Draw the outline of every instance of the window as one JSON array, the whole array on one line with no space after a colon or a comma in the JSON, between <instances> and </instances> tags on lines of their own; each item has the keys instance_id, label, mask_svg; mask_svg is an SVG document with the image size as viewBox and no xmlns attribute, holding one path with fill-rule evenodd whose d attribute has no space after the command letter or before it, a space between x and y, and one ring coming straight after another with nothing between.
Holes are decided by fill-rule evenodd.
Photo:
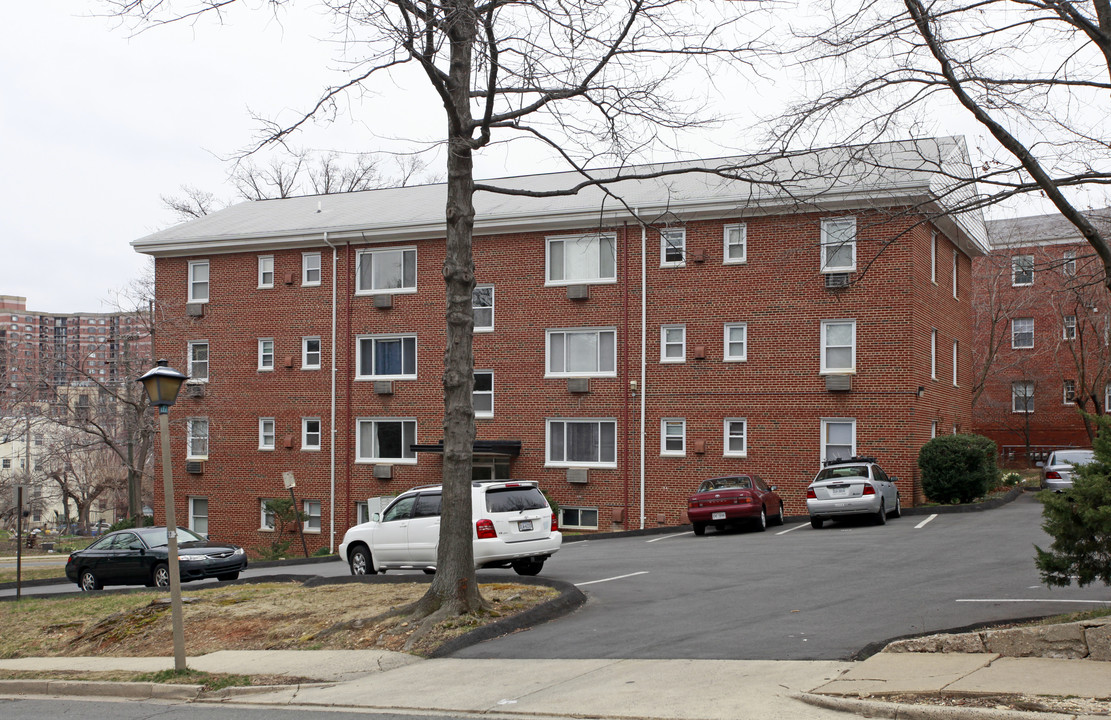
<instances>
[{"instance_id":1,"label":"window","mask_svg":"<svg viewBox=\"0 0 1111 720\"><path fill-rule=\"evenodd\" d=\"M854 419L821 419L821 426L822 435L821 442L821 456L824 461L850 458L856 455L856 423Z\"/></svg>"},{"instance_id":2,"label":"window","mask_svg":"<svg viewBox=\"0 0 1111 720\"><path fill-rule=\"evenodd\" d=\"M274 288L274 260L273 256L258 256L258 288Z\"/></svg>"},{"instance_id":3,"label":"window","mask_svg":"<svg viewBox=\"0 0 1111 720\"><path fill-rule=\"evenodd\" d=\"M1031 382L1012 382L1012 409L1014 413L1032 413L1034 410L1034 384Z\"/></svg>"},{"instance_id":4,"label":"window","mask_svg":"<svg viewBox=\"0 0 1111 720\"><path fill-rule=\"evenodd\" d=\"M416 419L374 418L358 419L357 454L357 462L373 462L388 461L394 463L416 463L416 456L411 447L416 441Z\"/></svg>"},{"instance_id":5,"label":"window","mask_svg":"<svg viewBox=\"0 0 1111 720\"><path fill-rule=\"evenodd\" d=\"M260 529L265 530L275 530L275 516L268 504L273 500L262 500L260 503L261 516L260 523Z\"/></svg>"},{"instance_id":6,"label":"window","mask_svg":"<svg viewBox=\"0 0 1111 720\"><path fill-rule=\"evenodd\" d=\"M322 280L321 267L321 252L306 252L302 254L302 286L316 286L320 285Z\"/></svg>"},{"instance_id":7,"label":"window","mask_svg":"<svg viewBox=\"0 0 1111 720\"><path fill-rule=\"evenodd\" d=\"M356 513L356 524L362 524L370 521L369 505L368 501L358 501L355 503Z\"/></svg>"},{"instance_id":8,"label":"window","mask_svg":"<svg viewBox=\"0 0 1111 720\"><path fill-rule=\"evenodd\" d=\"M275 447L275 418L259 418L259 450L273 450Z\"/></svg>"},{"instance_id":9,"label":"window","mask_svg":"<svg viewBox=\"0 0 1111 720\"><path fill-rule=\"evenodd\" d=\"M208 499L200 497L189 497L189 520L188 529L198 534L207 536L208 532Z\"/></svg>"},{"instance_id":10,"label":"window","mask_svg":"<svg viewBox=\"0 0 1111 720\"><path fill-rule=\"evenodd\" d=\"M357 255L357 294L416 292L416 247L360 251Z\"/></svg>"},{"instance_id":11,"label":"window","mask_svg":"<svg viewBox=\"0 0 1111 720\"><path fill-rule=\"evenodd\" d=\"M474 319L474 332L489 332L494 330L494 285L477 285L472 292L472 304Z\"/></svg>"},{"instance_id":12,"label":"window","mask_svg":"<svg viewBox=\"0 0 1111 720\"><path fill-rule=\"evenodd\" d=\"M417 379L416 335L378 335L358 338L357 353L358 379Z\"/></svg>"},{"instance_id":13,"label":"window","mask_svg":"<svg viewBox=\"0 0 1111 720\"><path fill-rule=\"evenodd\" d=\"M747 420L743 418L726 418L724 421L724 455L732 457L743 457L747 455Z\"/></svg>"},{"instance_id":14,"label":"window","mask_svg":"<svg viewBox=\"0 0 1111 720\"><path fill-rule=\"evenodd\" d=\"M494 416L494 373L490 371L481 371L475 370L474 375L473 406L476 417L489 418Z\"/></svg>"},{"instance_id":15,"label":"window","mask_svg":"<svg viewBox=\"0 0 1111 720\"><path fill-rule=\"evenodd\" d=\"M1072 277L1076 275L1076 255L1075 251L1065 251L1063 257L1062 266L1062 270L1065 275L1069 277Z\"/></svg>"},{"instance_id":16,"label":"window","mask_svg":"<svg viewBox=\"0 0 1111 720\"><path fill-rule=\"evenodd\" d=\"M1076 337L1077 328L1076 315L1069 315L1063 317L1063 340L1074 340Z\"/></svg>"},{"instance_id":17,"label":"window","mask_svg":"<svg viewBox=\"0 0 1111 720\"><path fill-rule=\"evenodd\" d=\"M660 339L661 347L660 362L685 362L685 325L663 325L661 329Z\"/></svg>"},{"instance_id":18,"label":"window","mask_svg":"<svg viewBox=\"0 0 1111 720\"><path fill-rule=\"evenodd\" d=\"M959 341L953 340L952 357L952 383L954 387L958 387L958 367L959 345Z\"/></svg>"},{"instance_id":19,"label":"window","mask_svg":"<svg viewBox=\"0 0 1111 720\"><path fill-rule=\"evenodd\" d=\"M187 373L190 377L190 381L195 382L207 382L209 378L209 345L207 341L197 341L188 343L189 355Z\"/></svg>"},{"instance_id":20,"label":"window","mask_svg":"<svg viewBox=\"0 0 1111 720\"><path fill-rule=\"evenodd\" d=\"M615 332L614 328L585 328L569 330L547 330L547 376L553 377L616 376L616 359Z\"/></svg>"},{"instance_id":21,"label":"window","mask_svg":"<svg viewBox=\"0 0 1111 720\"><path fill-rule=\"evenodd\" d=\"M935 285L937 282L937 259L938 237L938 233L934 230L931 234L930 254L931 268L931 280Z\"/></svg>"},{"instance_id":22,"label":"window","mask_svg":"<svg viewBox=\"0 0 1111 720\"><path fill-rule=\"evenodd\" d=\"M822 272L845 272L855 270L856 266L856 219L852 217L840 217L838 218L825 218L821 222Z\"/></svg>"},{"instance_id":23,"label":"window","mask_svg":"<svg viewBox=\"0 0 1111 720\"><path fill-rule=\"evenodd\" d=\"M685 455L685 419L668 419L666 418L661 420L661 455L668 456L681 456Z\"/></svg>"},{"instance_id":24,"label":"window","mask_svg":"<svg viewBox=\"0 0 1111 720\"><path fill-rule=\"evenodd\" d=\"M262 371L274 369L274 341L270 338L260 338L258 341L258 370Z\"/></svg>"},{"instance_id":25,"label":"window","mask_svg":"<svg viewBox=\"0 0 1111 720\"><path fill-rule=\"evenodd\" d=\"M11 459L9 458L4 458L2 461L2 468L5 469L10 469L11 467Z\"/></svg>"},{"instance_id":26,"label":"window","mask_svg":"<svg viewBox=\"0 0 1111 720\"><path fill-rule=\"evenodd\" d=\"M931 436L930 434L931 439L937 437L938 423L936 420L931 422Z\"/></svg>"},{"instance_id":27,"label":"window","mask_svg":"<svg viewBox=\"0 0 1111 720\"><path fill-rule=\"evenodd\" d=\"M729 323L724 325L724 346L723 359L727 362L738 362L747 360L747 323Z\"/></svg>"},{"instance_id":28,"label":"window","mask_svg":"<svg viewBox=\"0 0 1111 720\"><path fill-rule=\"evenodd\" d=\"M930 350L931 356L931 378L935 380L937 379L937 347L938 331L934 328L931 332L931 346Z\"/></svg>"},{"instance_id":29,"label":"window","mask_svg":"<svg viewBox=\"0 0 1111 720\"><path fill-rule=\"evenodd\" d=\"M830 320L821 322L821 373L838 373L855 372L855 354L856 328L854 320Z\"/></svg>"},{"instance_id":30,"label":"window","mask_svg":"<svg viewBox=\"0 0 1111 720\"><path fill-rule=\"evenodd\" d=\"M724 225L724 234L723 263L728 264L738 264L745 263L747 259L747 226L743 224Z\"/></svg>"},{"instance_id":31,"label":"window","mask_svg":"<svg viewBox=\"0 0 1111 720\"><path fill-rule=\"evenodd\" d=\"M1064 380L1063 385L1063 404L1071 404L1075 402L1076 398L1076 384L1075 380Z\"/></svg>"},{"instance_id":32,"label":"window","mask_svg":"<svg viewBox=\"0 0 1111 720\"><path fill-rule=\"evenodd\" d=\"M305 500L303 506L303 512L304 516L303 525L304 532L320 533L321 529L321 501Z\"/></svg>"},{"instance_id":33,"label":"window","mask_svg":"<svg viewBox=\"0 0 1111 720\"><path fill-rule=\"evenodd\" d=\"M205 303L209 301L209 261L205 260L201 261L190 261L188 264L188 303Z\"/></svg>"},{"instance_id":34,"label":"window","mask_svg":"<svg viewBox=\"0 0 1111 720\"><path fill-rule=\"evenodd\" d=\"M1034 347L1034 322L1033 318L1016 318L1012 320L1012 348L1017 349L1025 349Z\"/></svg>"},{"instance_id":35,"label":"window","mask_svg":"<svg viewBox=\"0 0 1111 720\"><path fill-rule=\"evenodd\" d=\"M954 249L952 257L952 291L954 299L958 299L958 281L959 277L958 273L959 269L959 254L957 250Z\"/></svg>"},{"instance_id":36,"label":"window","mask_svg":"<svg viewBox=\"0 0 1111 720\"><path fill-rule=\"evenodd\" d=\"M685 228L670 228L660 230L660 247L661 267L682 267L685 262Z\"/></svg>"},{"instance_id":37,"label":"window","mask_svg":"<svg viewBox=\"0 0 1111 720\"><path fill-rule=\"evenodd\" d=\"M585 529L598 529L598 512L597 508L580 507L570 507L560 506L560 513L561 515L559 525L564 528Z\"/></svg>"},{"instance_id":38,"label":"window","mask_svg":"<svg viewBox=\"0 0 1111 720\"><path fill-rule=\"evenodd\" d=\"M313 369L320 369L321 365L321 341L319 337L303 337L302 342L302 369L308 370Z\"/></svg>"},{"instance_id":39,"label":"window","mask_svg":"<svg viewBox=\"0 0 1111 720\"><path fill-rule=\"evenodd\" d=\"M203 418L192 418L187 420L187 455L189 459L200 460L206 459L208 455L209 435L209 423L207 419Z\"/></svg>"},{"instance_id":40,"label":"window","mask_svg":"<svg viewBox=\"0 0 1111 720\"><path fill-rule=\"evenodd\" d=\"M1034 264L1034 257L1031 255L1012 256L1012 286L1027 286L1033 284Z\"/></svg>"},{"instance_id":41,"label":"window","mask_svg":"<svg viewBox=\"0 0 1111 720\"><path fill-rule=\"evenodd\" d=\"M301 449L310 451L315 450L320 450L321 446L321 423L320 418L310 417L302 418L302 428Z\"/></svg>"},{"instance_id":42,"label":"window","mask_svg":"<svg viewBox=\"0 0 1111 720\"><path fill-rule=\"evenodd\" d=\"M547 238L547 262L546 285L563 285L590 282L612 282L616 280L615 259L615 237L610 235L585 235L581 236L557 236Z\"/></svg>"},{"instance_id":43,"label":"window","mask_svg":"<svg viewBox=\"0 0 1111 720\"><path fill-rule=\"evenodd\" d=\"M583 466L616 467L616 420L570 419L548 419L547 424L547 464L557 466Z\"/></svg>"}]
</instances>

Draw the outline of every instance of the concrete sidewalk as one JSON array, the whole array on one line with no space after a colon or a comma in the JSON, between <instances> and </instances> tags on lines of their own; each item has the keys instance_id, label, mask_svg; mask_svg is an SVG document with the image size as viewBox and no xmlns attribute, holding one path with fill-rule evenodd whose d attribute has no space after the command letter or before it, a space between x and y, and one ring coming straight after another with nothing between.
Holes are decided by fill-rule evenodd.
<instances>
[{"instance_id":1,"label":"concrete sidewalk","mask_svg":"<svg viewBox=\"0 0 1111 720\"><path fill-rule=\"evenodd\" d=\"M226 651L188 659L190 668L211 672L310 678L319 682L263 688L234 688L202 696L197 686L183 687L177 696L169 688L121 687L136 684L23 681L0 681L0 696L72 694L113 695L111 686L119 687L118 696L168 698L268 705L518 716L593 717L675 720L733 720L740 716L779 719L844 717L845 713L872 717L925 718L1036 718L1044 714L1009 710L938 707L882 702L882 695L891 693L1014 694L1111 698L1111 663L1080 659L1008 658L989 653L908 654L880 653L863 662L591 659L577 660L531 660L419 659L405 654L376 651ZM173 668L172 658L95 658L0 659L0 670L155 670ZM1103 717L1107 715L1053 714L1051 718Z\"/></svg>"}]
</instances>

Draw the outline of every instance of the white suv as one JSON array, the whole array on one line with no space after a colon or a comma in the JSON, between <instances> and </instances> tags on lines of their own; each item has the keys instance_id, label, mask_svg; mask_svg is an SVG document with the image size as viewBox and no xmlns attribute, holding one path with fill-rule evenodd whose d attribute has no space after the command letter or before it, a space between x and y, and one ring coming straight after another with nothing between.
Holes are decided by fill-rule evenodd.
<instances>
[{"instance_id":1,"label":"white suv","mask_svg":"<svg viewBox=\"0 0 1111 720\"><path fill-rule=\"evenodd\" d=\"M534 481L501 480L497 481L476 481L472 483L472 505L474 561L476 568L495 567L511 567L520 575L533 576L539 574L546 559L559 550L562 539L554 512ZM421 569L428 573L435 572L440 525L442 485L416 487L401 494L389 504L381 514L375 513L370 521L348 529L338 549L339 556L348 562L353 575L373 574L392 569Z\"/></svg>"}]
</instances>

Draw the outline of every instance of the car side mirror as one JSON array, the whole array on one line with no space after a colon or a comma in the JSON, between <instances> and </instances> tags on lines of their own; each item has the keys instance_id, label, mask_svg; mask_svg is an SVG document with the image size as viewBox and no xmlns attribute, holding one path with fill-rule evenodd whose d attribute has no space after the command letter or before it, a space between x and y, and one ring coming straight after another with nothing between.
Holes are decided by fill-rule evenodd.
<instances>
[{"instance_id":1,"label":"car side mirror","mask_svg":"<svg viewBox=\"0 0 1111 720\"><path fill-rule=\"evenodd\" d=\"M379 522L381 518L380 517L380 513L375 512L371 517L371 521L374 522Z\"/></svg>"},{"instance_id":2,"label":"car side mirror","mask_svg":"<svg viewBox=\"0 0 1111 720\"><path fill-rule=\"evenodd\" d=\"M775 491L777 490L777 486L775 485L770 485L769 487L771 491Z\"/></svg>"},{"instance_id":3,"label":"car side mirror","mask_svg":"<svg viewBox=\"0 0 1111 720\"><path fill-rule=\"evenodd\" d=\"M893 483L894 483L898 482L899 478L896 476L889 476L889 480Z\"/></svg>"}]
</instances>

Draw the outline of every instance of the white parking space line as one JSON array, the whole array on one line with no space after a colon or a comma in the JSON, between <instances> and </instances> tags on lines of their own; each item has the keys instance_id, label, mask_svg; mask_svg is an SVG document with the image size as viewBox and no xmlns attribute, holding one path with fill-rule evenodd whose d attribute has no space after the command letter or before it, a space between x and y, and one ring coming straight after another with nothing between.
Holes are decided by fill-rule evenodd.
<instances>
[{"instance_id":1,"label":"white parking space line","mask_svg":"<svg viewBox=\"0 0 1111 720\"><path fill-rule=\"evenodd\" d=\"M665 535L646 541L646 543L653 543L662 540L689 535L693 535L693 531L687 532L677 533Z\"/></svg>"},{"instance_id":2,"label":"white parking space line","mask_svg":"<svg viewBox=\"0 0 1111 720\"><path fill-rule=\"evenodd\" d=\"M933 520L939 515L935 514L931 514L925 519L916 525L913 529L920 529Z\"/></svg>"},{"instance_id":3,"label":"white parking space line","mask_svg":"<svg viewBox=\"0 0 1111 720\"><path fill-rule=\"evenodd\" d=\"M976 603L1058 603L1081 604L1094 604L1111 605L1111 600L1089 600L1067 599L956 599L955 602Z\"/></svg>"},{"instance_id":4,"label":"white parking space line","mask_svg":"<svg viewBox=\"0 0 1111 720\"><path fill-rule=\"evenodd\" d=\"M581 587L587 585L589 585L632 577L645 574L648 574L648 571L641 571L639 572L608 578L593 581L589 581L575 584L576 587Z\"/></svg>"},{"instance_id":5,"label":"white parking space line","mask_svg":"<svg viewBox=\"0 0 1111 720\"><path fill-rule=\"evenodd\" d=\"M785 534L801 528L807 525L804 523L780 531L774 534L778 535L776 536Z\"/></svg>"}]
</instances>

